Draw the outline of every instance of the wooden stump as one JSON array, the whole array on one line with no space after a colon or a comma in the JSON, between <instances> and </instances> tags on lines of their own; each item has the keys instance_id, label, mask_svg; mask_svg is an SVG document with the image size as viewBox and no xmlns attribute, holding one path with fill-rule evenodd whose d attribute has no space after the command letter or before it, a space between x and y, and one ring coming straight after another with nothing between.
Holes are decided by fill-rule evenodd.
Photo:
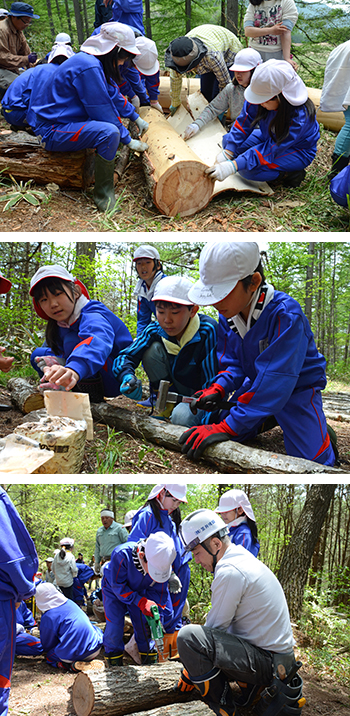
<instances>
[{"instance_id":1,"label":"wooden stump","mask_svg":"<svg viewBox=\"0 0 350 716\"><path fill-rule=\"evenodd\" d=\"M198 157L170 125L162 114L154 109L146 107L140 109L140 114L149 124L149 128L142 138L148 144L149 148L142 156L144 170L149 191L155 204L162 214L169 216L178 215L182 217L193 215L207 205L213 193L213 183L204 172L207 165L200 161Z\"/></svg>"},{"instance_id":2,"label":"wooden stump","mask_svg":"<svg viewBox=\"0 0 350 716\"><path fill-rule=\"evenodd\" d=\"M8 388L11 392L11 402L24 414L26 414L39 409L44 408L44 396L27 380L20 378L11 378L8 383Z\"/></svg>"},{"instance_id":3,"label":"wooden stump","mask_svg":"<svg viewBox=\"0 0 350 716\"><path fill-rule=\"evenodd\" d=\"M136 712L145 711L169 704L189 702L199 698L198 690L184 693L174 690L174 686L178 680L181 672L182 664L169 662L161 665L145 666L129 666L96 671L90 671L78 674L73 684L72 694L73 704L77 716L122 716Z\"/></svg>"},{"instance_id":4,"label":"wooden stump","mask_svg":"<svg viewBox=\"0 0 350 716\"><path fill-rule=\"evenodd\" d=\"M18 180L27 180L31 179L38 184L55 183L63 188L71 188L84 189L92 184L94 180L94 161L95 149L89 149L73 152L49 152L41 147L39 139L23 131L6 134L0 134L0 172L2 169L4 175L12 175Z\"/></svg>"}]
</instances>

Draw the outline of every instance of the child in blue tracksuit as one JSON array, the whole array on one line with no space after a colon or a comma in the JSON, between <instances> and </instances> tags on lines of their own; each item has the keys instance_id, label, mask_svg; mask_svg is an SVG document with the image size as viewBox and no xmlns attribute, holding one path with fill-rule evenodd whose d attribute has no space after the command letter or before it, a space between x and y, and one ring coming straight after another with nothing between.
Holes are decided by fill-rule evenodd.
<instances>
[{"instance_id":1,"label":"child in blue tracksuit","mask_svg":"<svg viewBox=\"0 0 350 716\"><path fill-rule=\"evenodd\" d=\"M142 664L155 663L157 659L157 652L145 618L152 615L151 609L153 605L158 606L161 622L167 632L167 625L172 618L173 611L168 589L168 582L176 552L173 539L163 532L158 532L145 540L129 542L118 546L113 550L110 562L104 566L102 583L103 601L106 618L106 628L104 634L104 647L108 663L113 666L121 666L123 661L124 643L123 637L125 616L127 611L134 627L134 635L140 654Z\"/></svg>"},{"instance_id":2,"label":"child in blue tracksuit","mask_svg":"<svg viewBox=\"0 0 350 716\"><path fill-rule=\"evenodd\" d=\"M31 597L35 593L34 576L38 569L38 559L34 544L25 526L13 504L4 490L0 486L0 621L1 625L0 634L0 716L5 716L8 712L8 704L10 692L12 667L15 653L16 631L16 605L24 599Z\"/></svg>"},{"instance_id":3,"label":"child in blue tracksuit","mask_svg":"<svg viewBox=\"0 0 350 716\"><path fill-rule=\"evenodd\" d=\"M324 465L334 465L335 457L323 411L321 392L326 386L326 360L318 351L309 323L298 302L265 282L258 245L254 242L227 242L209 242L201 253L199 267L201 277L189 294L193 300L215 306L220 314L218 349L220 371L209 388L196 394L193 407L215 411L218 401L236 391L232 409L218 416L215 412L212 419L220 422L186 431L180 438L183 452L196 459L201 456L207 445L225 440L242 441L254 438L261 429L267 417L272 416L282 429L287 454L317 462Z\"/></svg>"},{"instance_id":4,"label":"child in blue tracksuit","mask_svg":"<svg viewBox=\"0 0 350 716\"><path fill-rule=\"evenodd\" d=\"M94 570L89 566L85 564L76 562L76 565L78 569L78 574L73 580L73 596L74 602L81 606L85 604L85 599L87 599L87 591L85 585L87 583L95 576Z\"/></svg>"},{"instance_id":5,"label":"child in blue tracksuit","mask_svg":"<svg viewBox=\"0 0 350 716\"><path fill-rule=\"evenodd\" d=\"M165 275L163 272L159 252L155 247L148 245L141 245L135 250L133 258L134 265L139 278L135 288L134 295L137 299L137 331L136 336L138 337L151 322L153 317L156 316L156 308L153 299L154 292L158 283Z\"/></svg>"},{"instance_id":6,"label":"child in blue tracksuit","mask_svg":"<svg viewBox=\"0 0 350 716\"><path fill-rule=\"evenodd\" d=\"M172 276L161 279L157 285L153 297L156 308L157 321L151 323L129 347L120 353L113 366L114 373L121 384L121 392L134 400L140 400L142 395L142 385L140 380L135 378L135 370L141 361L148 376L153 392L158 389L160 380L170 381L175 391L183 396L190 396L213 379L217 368L217 324L213 319L205 315L197 315L198 307L189 298L189 289L194 285L187 279L180 276ZM180 402L176 405L169 403L165 417L171 412L171 423L183 425L192 425L201 423L203 413L199 411L196 416L192 414L188 403Z\"/></svg>"},{"instance_id":7,"label":"child in blue tracksuit","mask_svg":"<svg viewBox=\"0 0 350 716\"><path fill-rule=\"evenodd\" d=\"M347 166L335 176L333 178L330 183L330 192L333 200L338 204L345 207L349 208L350 184L350 166Z\"/></svg>"},{"instance_id":8,"label":"child in blue tracksuit","mask_svg":"<svg viewBox=\"0 0 350 716\"><path fill-rule=\"evenodd\" d=\"M133 518L128 541L135 541L160 531L163 531L173 539L176 550L176 557L173 564L173 573L169 583L169 588L174 612L172 620L167 624L167 633L172 634L182 627L182 613L187 597L190 580L190 572L189 563L191 556L184 548L178 533L178 529L181 521L180 504L186 502L186 486L178 484L158 484L153 488L148 497L147 502L136 514Z\"/></svg>"},{"instance_id":9,"label":"child in blue tracksuit","mask_svg":"<svg viewBox=\"0 0 350 716\"><path fill-rule=\"evenodd\" d=\"M113 9L113 21L126 24L127 25L137 29L143 36L145 32L143 21L143 5L142 0L113 0L112 11Z\"/></svg>"},{"instance_id":10,"label":"child in blue tracksuit","mask_svg":"<svg viewBox=\"0 0 350 716\"><path fill-rule=\"evenodd\" d=\"M72 389L77 385L78 390L89 393L91 400L96 402L106 396L115 396L119 394L119 383L115 378L112 371L113 362L120 351L131 343L132 338L124 323L101 302L90 300L85 286L74 278L67 270L58 265L42 266L31 280L30 291L37 314L48 321L45 345L34 350L31 356L32 365L42 377L43 387Z\"/></svg>"},{"instance_id":11,"label":"child in blue tracksuit","mask_svg":"<svg viewBox=\"0 0 350 716\"><path fill-rule=\"evenodd\" d=\"M36 135L40 137L45 148L51 151L75 151L86 148L96 148L94 201L101 211L112 210L115 205L114 182L114 161L120 141L137 151L144 151L148 146L143 142L132 139L120 120L119 114L124 107L125 117L128 107L125 98L121 97L117 84L120 80L119 65L139 54L135 44L135 36L131 28L121 23L104 23L98 35L88 38L81 47L81 51L62 64L55 73L39 86L35 84L32 89L27 115L27 120ZM149 125L137 115L131 106L128 116L134 119L141 134Z\"/></svg>"},{"instance_id":12,"label":"child in blue tracksuit","mask_svg":"<svg viewBox=\"0 0 350 716\"><path fill-rule=\"evenodd\" d=\"M74 54L73 48L64 43L55 44L48 56L48 60L47 64L41 64L27 70L14 79L6 91L2 100L3 116L9 124L17 129L23 129L28 128L27 115L31 93L34 84L40 85L49 77L54 73L58 66Z\"/></svg>"},{"instance_id":13,"label":"child in blue tracksuit","mask_svg":"<svg viewBox=\"0 0 350 716\"><path fill-rule=\"evenodd\" d=\"M271 59L263 63L256 68L250 84L244 92L245 100L242 111L235 121L229 133L223 137L223 151L217 157L216 164L205 171L212 179L222 181L228 176L237 172L247 180L266 181L281 180L285 185L295 187L299 185L305 176L305 169L314 159L320 134L313 103L308 98L307 88L290 63L284 60Z\"/></svg>"},{"instance_id":14,"label":"child in blue tracksuit","mask_svg":"<svg viewBox=\"0 0 350 716\"><path fill-rule=\"evenodd\" d=\"M68 599L51 584L42 583L37 586L36 595L36 603L42 614L40 622L40 636L43 649L46 654L46 660L51 666L72 672L76 672L74 661L90 661L99 654L103 640L103 632L91 623L86 615L72 600Z\"/></svg>"},{"instance_id":15,"label":"child in blue tracksuit","mask_svg":"<svg viewBox=\"0 0 350 716\"><path fill-rule=\"evenodd\" d=\"M229 529L229 536L233 544L241 545L255 556L259 554L260 546L257 536L257 528L254 513L247 495L242 490L236 489L231 489L223 494L220 498L218 507L214 510L218 512Z\"/></svg>"},{"instance_id":16,"label":"child in blue tracksuit","mask_svg":"<svg viewBox=\"0 0 350 716\"><path fill-rule=\"evenodd\" d=\"M16 611L16 656L37 656L43 653L42 645L40 639L28 632L27 630L30 630L37 625L37 624L32 613L24 601L22 601Z\"/></svg>"}]
</instances>

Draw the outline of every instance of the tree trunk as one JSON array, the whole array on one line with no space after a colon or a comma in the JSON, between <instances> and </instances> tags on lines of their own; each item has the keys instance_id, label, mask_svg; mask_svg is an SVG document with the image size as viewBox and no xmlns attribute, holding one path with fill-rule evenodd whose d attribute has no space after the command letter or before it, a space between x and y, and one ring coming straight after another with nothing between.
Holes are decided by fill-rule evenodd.
<instances>
[{"instance_id":1,"label":"tree trunk","mask_svg":"<svg viewBox=\"0 0 350 716\"><path fill-rule=\"evenodd\" d=\"M73 0L74 11L77 31L79 45L83 43L85 39L84 34L83 22L81 12L79 0Z\"/></svg>"},{"instance_id":2,"label":"tree trunk","mask_svg":"<svg viewBox=\"0 0 350 716\"><path fill-rule=\"evenodd\" d=\"M302 511L291 539L284 552L280 567L277 575L285 593L292 620L300 619L302 609L304 590L313 553L324 521L336 488L336 484L319 484L311 486Z\"/></svg>"},{"instance_id":3,"label":"tree trunk","mask_svg":"<svg viewBox=\"0 0 350 716\"><path fill-rule=\"evenodd\" d=\"M186 22L186 33L188 33L191 29L191 0L185 0L185 4Z\"/></svg>"},{"instance_id":4,"label":"tree trunk","mask_svg":"<svg viewBox=\"0 0 350 716\"><path fill-rule=\"evenodd\" d=\"M93 293L95 282L95 272L94 261L96 253L96 242L77 241L76 244L76 258L73 272L77 278L81 280L87 288L89 292Z\"/></svg>"},{"instance_id":5,"label":"tree trunk","mask_svg":"<svg viewBox=\"0 0 350 716\"><path fill-rule=\"evenodd\" d=\"M127 666L114 669L83 672L77 675L73 685L72 693L73 705L77 716L121 716L147 710L168 704L181 703L197 700L200 696L197 690L183 693L174 690L174 686L178 680L181 672L182 664L175 662L166 662L161 665L145 666Z\"/></svg>"},{"instance_id":6,"label":"tree trunk","mask_svg":"<svg viewBox=\"0 0 350 716\"><path fill-rule=\"evenodd\" d=\"M227 29L236 35L238 34L238 0L227 0L227 4L226 23Z\"/></svg>"},{"instance_id":7,"label":"tree trunk","mask_svg":"<svg viewBox=\"0 0 350 716\"><path fill-rule=\"evenodd\" d=\"M275 473L302 474L330 472L331 473L341 473L338 469L319 465L310 461L274 453L231 442L224 442L206 448L204 459L220 468L223 473ZM155 443L173 451L180 452L181 447L178 441L185 428L156 420L125 409L121 409L105 403L91 405L93 418L110 426L145 440Z\"/></svg>"},{"instance_id":8,"label":"tree trunk","mask_svg":"<svg viewBox=\"0 0 350 716\"><path fill-rule=\"evenodd\" d=\"M206 166L179 135L169 124L163 115L154 109L145 107L140 109L140 115L149 123L149 127L143 138L149 148L142 156L144 170L147 184L154 203L162 214L168 216L178 215L181 217L190 216L204 208L209 202L213 192L213 183L204 172Z\"/></svg>"},{"instance_id":9,"label":"tree trunk","mask_svg":"<svg viewBox=\"0 0 350 716\"><path fill-rule=\"evenodd\" d=\"M6 176L11 175L20 180L32 179L36 184L45 184L51 182L58 184L61 188L85 188L93 183L94 175L94 160L95 150L89 149L73 152L49 152L42 148L38 138L32 137L25 132L13 132L9 135L0 135L0 168Z\"/></svg>"},{"instance_id":10,"label":"tree trunk","mask_svg":"<svg viewBox=\"0 0 350 716\"><path fill-rule=\"evenodd\" d=\"M67 20L69 31L72 41L72 44L74 41L74 37L72 25L70 17L70 13L68 5L68 0L64 0L66 13Z\"/></svg>"},{"instance_id":11,"label":"tree trunk","mask_svg":"<svg viewBox=\"0 0 350 716\"><path fill-rule=\"evenodd\" d=\"M308 247L308 253L310 257L307 267L306 272L306 285L305 308L305 313L311 326L312 316L313 290L313 276L314 262L315 242L309 242Z\"/></svg>"},{"instance_id":12,"label":"tree trunk","mask_svg":"<svg viewBox=\"0 0 350 716\"><path fill-rule=\"evenodd\" d=\"M44 399L43 394L38 391L29 381L21 378L11 378L8 383L8 388L11 393L11 401L24 415L32 411L44 408Z\"/></svg>"},{"instance_id":13,"label":"tree trunk","mask_svg":"<svg viewBox=\"0 0 350 716\"><path fill-rule=\"evenodd\" d=\"M51 1L52 0L46 0L46 3L49 21L51 37L53 42L55 38L55 30L52 12Z\"/></svg>"}]
</instances>

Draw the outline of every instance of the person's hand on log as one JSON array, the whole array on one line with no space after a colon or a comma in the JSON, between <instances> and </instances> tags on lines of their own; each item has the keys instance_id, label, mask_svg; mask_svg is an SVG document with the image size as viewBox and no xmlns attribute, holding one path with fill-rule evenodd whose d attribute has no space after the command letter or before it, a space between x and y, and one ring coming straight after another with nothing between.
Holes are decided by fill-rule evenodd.
<instances>
[{"instance_id":1,"label":"person's hand on log","mask_svg":"<svg viewBox=\"0 0 350 716\"><path fill-rule=\"evenodd\" d=\"M63 388L67 391L72 390L79 381L79 376L77 372L71 369L64 366L58 365L53 365L55 366L43 368L44 375L41 381L41 387L46 383L50 383L55 384L58 388Z\"/></svg>"},{"instance_id":2,"label":"person's hand on log","mask_svg":"<svg viewBox=\"0 0 350 716\"><path fill-rule=\"evenodd\" d=\"M199 131L199 125L195 123L190 123L186 128L184 134L184 140L186 141L197 134Z\"/></svg>"},{"instance_id":3,"label":"person's hand on log","mask_svg":"<svg viewBox=\"0 0 350 716\"><path fill-rule=\"evenodd\" d=\"M125 395L129 398L136 401L141 400L142 396L142 383L140 379L136 378L136 376L132 374L127 374L123 379L120 388L120 392Z\"/></svg>"},{"instance_id":4,"label":"person's hand on log","mask_svg":"<svg viewBox=\"0 0 350 716\"><path fill-rule=\"evenodd\" d=\"M218 405L225 396L225 390L220 384L214 383L210 386L211 387L195 392L192 397L193 399L190 405L190 409L193 414L196 415L198 409L206 410L210 412L218 409Z\"/></svg>"},{"instance_id":5,"label":"person's hand on log","mask_svg":"<svg viewBox=\"0 0 350 716\"><path fill-rule=\"evenodd\" d=\"M151 608L154 606L158 606L154 601L150 600L145 597L142 597L138 603L138 607L139 607L144 616L152 617L152 615Z\"/></svg>"},{"instance_id":6,"label":"person's hand on log","mask_svg":"<svg viewBox=\"0 0 350 716\"><path fill-rule=\"evenodd\" d=\"M171 116L175 116L174 115L181 105L177 105L177 106L170 105L169 111L170 111Z\"/></svg>"},{"instance_id":7,"label":"person's hand on log","mask_svg":"<svg viewBox=\"0 0 350 716\"><path fill-rule=\"evenodd\" d=\"M216 156L215 163L216 164L222 163L228 160L233 160L234 156L232 153L233 152L228 152L227 150L223 150Z\"/></svg>"},{"instance_id":8,"label":"person's hand on log","mask_svg":"<svg viewBox=\"0 0 350 716\"><path fill-rule=\"evenodd\" d=\"M141 137L143 133L148 130L149 126L149 124L144 120L141 117L137 117L139 118L135 121L139 129Z\"/></svg>"},{"instance_id":9,"label":"person's hand on log","mask_svg":"<svg viewBox=\"0 0 350 716\"><path fill-rule=\"evenodd\" d=\"M0 347L0 370L5 373L9 372L12 366L12 364L15 359L14 357L6 356L1 355L5 352L6 348Z\"/></svg>"},{"instance_id":10,"label":"person's hand on log","mask_svg":"<svg viewBox=\"0 0 350 716\"><path fill-rule=\"evenodd\" d=\"M139 140L131 139L130 143L127 146L132 150L136 152L143 152L147 150L148 148L148 144Z\"/></svg>"},{"instance_id":11,"label":"person's hand on log","mask_svg":"<svg viewBox=\"0 0 350 716\"><path fill-rule=\"evenodd\" d=\"M140 101L139 97L135 94L130 100L130 102L133 106L137 112L139 112L140 106Z\"/></svg>"},{"instance_id":12,"label":"person's hand on log","mask_svg":"<svg viewBox=\"0 0 350 716\"><path fill-rule=\"evenodd\" d=\"M154 108L160 112L160 113L164 114L163 109L158 100L151 100L150 102L150 106Z\"/></svg>"},{"instance_id":13,"label":"person's hand on log","mask_svg":"<svg viewBox=\"0 0 350 716\"><path fill-rule=\"evenodd\" d=\"M177 594L181 591L182 587L182 583L178 576L173 571L170 576L168 584L169 592L172 594Z\"/></svg>"},{"instance_id":14,"label":"person's hand on log","mask_svg":"<svg viewBox=\"0 0 350 716\"><path fill-rule=\"evenodd\" d=\"M182 692L187 692L192 691L195 687L189 676L188 672L184 667L181 671L181 674L178 681L175 686L174 689Z\"/></svg>"},{"instance_id":15,"label":"person's hand on log","mask_svg":"<svg viewBox=\"0 0 350 716\"><path fill-rule=\"evenodd\" d=\"M65 359L52 355L44 355L40 356L35 356L35 361L42 372L44 371L44 368L53 366L54 365L65 365Z\"/></svg>"},{"instance_id":16,"label":"person's hand on log","mask_svg":"<svg viewBox=\"0 0 350 716\"><path fill-rule=\"evenodd\" d=\"M235 433L231 430L224 420L220 424L204 425L192 428L184 432L179 438L179 442L182 446L181 452L189 457L189 458L198 459L202 456L207 446L218 442L227 441L235 437Z\"/></svg>"},{"instance_id":17,"label":"person's hand on log","mask_svg":"<svg viewBox=\"0 0 350 716\"><path fill-rule=\"evenodd\" d=\"M229 176L238 172L236 162L228 160L221 163L213 165L214 166L209 167L205 170L205 174L209 175L209 178L215 181L223 181Z\"/></svg>"}]
</instances>

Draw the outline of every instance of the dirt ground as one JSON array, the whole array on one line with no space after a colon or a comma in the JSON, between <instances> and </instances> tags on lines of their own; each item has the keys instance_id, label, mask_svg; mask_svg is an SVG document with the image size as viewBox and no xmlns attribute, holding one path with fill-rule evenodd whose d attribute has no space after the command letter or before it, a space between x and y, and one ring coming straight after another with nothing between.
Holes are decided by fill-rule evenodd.
<instances>
[{"instance_id":1,"label":"dirt ground","mask_svg":"<svg viewBox=\"0 0 350 716\"><path fill-rule=\"evenodd\" d=\"M117 474L223 474L203 459L195 463L179 453L163 449L134 437L126 433L117 436L121 443L113 467L108 471ZM104 457L109 439L109 432L106 426L99 423L94 423L95 437L94 441L87 441L81 474L95 474L103 471L98 469L98 464ZM10 392L6 389L0 387L0 403L9 406L9 410L0 413L0 438L10 434L19 423L24 422L25 418L20 411L11 406ZM345 473L350 473L350 423L336 421L328 419L328 423L333 427L337 435L341 470ZM278 426L259 436L254 441L246 442L248 446L282 454L286 454L282 431ZM136 406L134 401L122 396L112 400L116 407L131 410L144 416L149 414L151 410Z\"/></svg>"},{"instance_id":2,"label":"dirt ground","mask_svg":"<svg viewBox=\"0 0 350 716\"><path fill-rule=\"evenodd\" d=\"M72 700L72 686L75 678L74 674L61 673L49 666L46 662L44 657L16 657L12 677L9 716L75 716ZM326 675L321 677L316 674L308 663L308 659L299 644L298 636L296 633L297 643L296 657L304 663L300 673L304 683L304 695L307 703L302 711L302 716L350 716L350 698L345 687L335 682L331 676ZM253 713L253 711L242 710L242 716ZM172 713L168 706L167 713ZM302 634L299 640L303 642ZM157 709L158 715L162 709ZM208 716L213 712L208 710ZM103 660L103 655L98 658Z\"/></svg>"}]
</instances>

